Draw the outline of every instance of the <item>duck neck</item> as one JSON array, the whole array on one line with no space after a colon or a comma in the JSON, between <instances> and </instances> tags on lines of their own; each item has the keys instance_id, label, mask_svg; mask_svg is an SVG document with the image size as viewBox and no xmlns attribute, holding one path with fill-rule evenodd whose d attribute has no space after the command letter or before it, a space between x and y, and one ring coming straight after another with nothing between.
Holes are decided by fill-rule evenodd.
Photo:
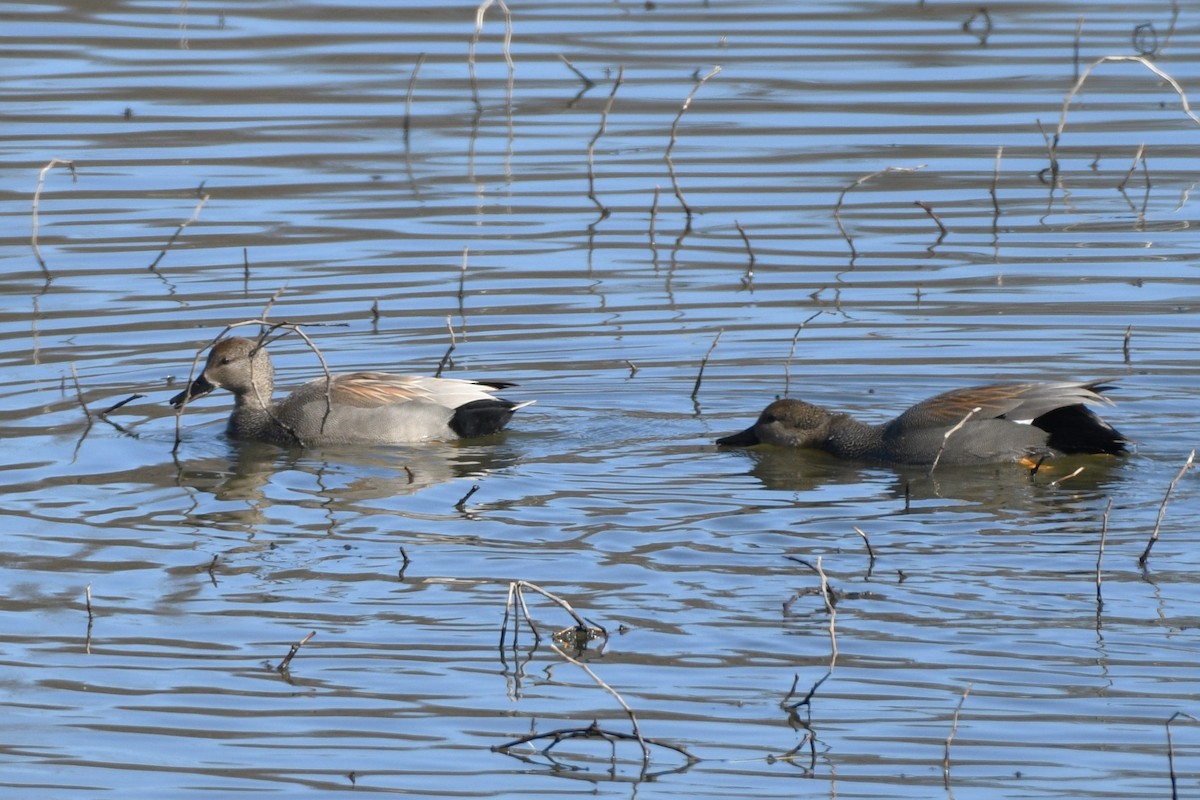
<instances>
[{"instance_id":1,"label":"duck neck","mask_svg":"<svg viewBox=\"0 0 1200 800\"><path fill-rule=\"evenodd\" d=\"M865 424L846 414L836 414L830 421L828 435L825 442L825 451L841 458L862 460L876 457L882 431L880 426Z\"/></svg>"},{"instance_id":2,"label":"duck neck","mask_svg":"<svg viewBox=\"0 0 1200 800\"><path fill-rule=\"evenodd\" d=\"M271 407L273 392L273 367L263 351L259 351L263 358L253 358L250 365L250 384L245 391L235 393L235 404L239 410L267 413Z\"/></svg>"}]
</instances>

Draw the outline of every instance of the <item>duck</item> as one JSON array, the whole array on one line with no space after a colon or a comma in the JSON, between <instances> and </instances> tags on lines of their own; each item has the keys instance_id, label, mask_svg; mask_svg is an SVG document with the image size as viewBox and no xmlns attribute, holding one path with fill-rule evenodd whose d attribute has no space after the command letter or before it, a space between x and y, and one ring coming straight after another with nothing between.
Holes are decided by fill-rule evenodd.
<instances>
[{"instance_id":1,"label":"duck","mask_svg":"<svg viewBox=\"0 0 1200 800\"><path fill-rule=\"evenodd\" d=\"M494 396L495 392L512 387L514 383L428 377L370 371L331 375L307 382L278 402L273 402L274 370L263 342L239 336L220 338L212 347L200 375L169 401L176 409L221 387L234 394L234 408L227 424L227 433L233 439L258 441L287 446L311 446L345 444L393 444L481 437L501 431L517 411L535 401L513 402Z\"/></svg>"},{"instance_id":2,"label":"duck","mask_svg":"<svg viewBox=\"0 0 1200 800\"><path fill-rule=\"evenodd\" d=\"M749 447L761 444L820 450L838 458L897 465L1023 463L1030 465L1062 455L1103 454L1118 456L1127 453L1132 442L1086 405L1114 405L1103 393L1113 387L1109 381L999 383L951 390L920 402L888 422L873 425L798 399L786 398L769 403L752 425L740 432L717 439L715 444L726 447Z\"/></svg>"}]
</instances>

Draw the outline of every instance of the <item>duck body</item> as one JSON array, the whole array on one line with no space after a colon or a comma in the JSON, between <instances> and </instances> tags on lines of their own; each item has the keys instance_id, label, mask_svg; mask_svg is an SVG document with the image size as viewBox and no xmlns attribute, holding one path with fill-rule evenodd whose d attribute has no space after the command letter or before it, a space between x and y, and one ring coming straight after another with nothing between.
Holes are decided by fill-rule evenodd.
<instances>
[{"instance_id":1,"label":"duck body","mask_svg":"<svg viewBox=\"0 0 1200 800\"><path fill-rule=\"evenodd\" d=\"M768 405L753 425L741 432L717 440L718 445L746 447L761 444L821 450L840 458L891 464L926 465L934 463L968 465L1040 459L1073 454L1121 454L1127 451L1129 440L1088 408L1086 404L1113 404L1102 392L1110 388L1101 381L1083 382L1046 382L994 384L950 391L916 404L891 421L873 425L799 400L782 398Z\"/></svg>"},{"instance_id":2,"label":"duck body","mask_svg":"<svg viewBox=\"0 0 1200 800\"><path fill-rule=\"evenodd\" d=\"M274 371L266 351L260 343L243 337L227 337L214 344L201 375L170 401L176 408L219 387L233 392L236 404L226 427L231 438L260 441L289 446L404 443L478 437L501 431L517 409L531 403L516 403L494 396L494 392L514 384L414 376L380 372L339 374L310 381L276 403L273 399Z\"/></svg>"}]
</instances>

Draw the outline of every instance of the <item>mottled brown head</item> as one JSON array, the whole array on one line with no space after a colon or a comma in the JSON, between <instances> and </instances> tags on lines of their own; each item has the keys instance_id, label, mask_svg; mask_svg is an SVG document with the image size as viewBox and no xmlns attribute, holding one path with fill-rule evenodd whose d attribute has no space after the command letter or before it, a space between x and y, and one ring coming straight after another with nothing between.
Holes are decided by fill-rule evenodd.
<instances>
[{"instance_id":1,"label":"mottled brown head","mask_svg":"<svg viewBox=\"0 0 1200 800\"><path fill-rule=\"evenodd\" d=\"M767 406L753 425L743 431L717 440L718 445L747 447L762 444L801 448L818 448L828 438L832 416L825 408L793 399L779 399Z\"/></svg>"}]
</instances>

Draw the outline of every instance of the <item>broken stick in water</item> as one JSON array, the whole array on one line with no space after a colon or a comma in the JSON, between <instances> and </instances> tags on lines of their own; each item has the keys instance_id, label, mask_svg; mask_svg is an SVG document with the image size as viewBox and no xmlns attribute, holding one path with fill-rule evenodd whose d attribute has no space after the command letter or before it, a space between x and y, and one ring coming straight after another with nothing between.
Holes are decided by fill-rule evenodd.
<instances>
[{"instance_id":1,"label":"broken stick in water","mask_svg":"<svg viewBox=\"0 0 1200 800\"><path fill-rule=\"evenodd\" d=\"M169 239L153 262L149 266L149 270L155 270L167 251L174 243L186 227L195 222L203 208L209 200L210 195L203 192L203 182L198 190L200 198L192 214L188 219L181 223Z\"/></svg>"},{"instance_id":2,"label":"broken stick in water","mask_svg":"<svg viewBox=\"0 0 1200 800\"><path fill-rule=\"evenodd\" d=\"M723 329L720 329L709 349L701 361L698 374L690 397L694 401L698 394L702 381L704 370L709 358L716 347L723 333Z\"/></svg>"},{"instance_id":3,"label":"broken stick in water","mask_svg":"<svg viewBox=\"0 0 1200 800\"><path fill-rule=\"evenodd\" d=\"M275 670L282 674L287 673L291 661L296 655L301 647L308 643L315 635L315 629L302 639L292 645L288 653Z\"/></svg>"},{"instance_id":4,"label":"broken stick in water","mask_svg":"<svg viewBox=\"0 0 1200 800\"><path fill-rule=\"evenodd\" d=\"M1160 506L1154 528L1145 548L1138 561L1140 567L1145 567L1151 549L1157 540L1169 498L1176 485L1193 465L1196 451L1192 449L1185 463L1170 483Z\"/></svg>"}]
</instances>

